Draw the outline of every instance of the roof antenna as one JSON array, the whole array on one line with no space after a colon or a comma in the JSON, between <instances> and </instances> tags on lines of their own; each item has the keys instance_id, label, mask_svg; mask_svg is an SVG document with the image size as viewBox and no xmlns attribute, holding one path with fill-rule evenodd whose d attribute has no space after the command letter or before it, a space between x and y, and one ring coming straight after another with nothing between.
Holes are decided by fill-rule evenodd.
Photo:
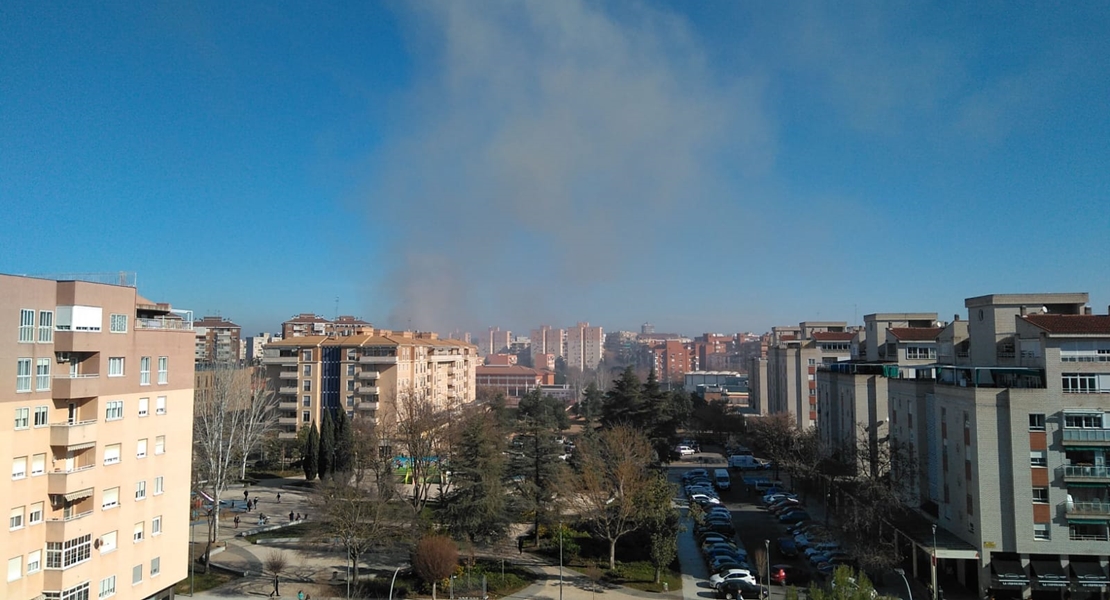
<instances>
[{"instance_id":1,"label":"roof antenna","mask_svg":"<svg viewBox=\"0 0 1110 600\"><path fill-rule=\"evenodd\" d=\"M336 295L335 302L335 320L338 321L339 299L338 295L337 297Z\"/></svg>"}]
</instances>

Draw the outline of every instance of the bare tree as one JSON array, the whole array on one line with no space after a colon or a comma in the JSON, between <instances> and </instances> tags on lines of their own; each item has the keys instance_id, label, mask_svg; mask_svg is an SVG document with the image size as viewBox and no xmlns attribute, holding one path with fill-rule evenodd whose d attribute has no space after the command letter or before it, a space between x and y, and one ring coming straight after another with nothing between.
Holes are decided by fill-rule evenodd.
<instances>
[{"instance_id":1,"label":"bare tree","mask_svg":"<svg viewBox=\"0 0 1110 600\"><path fill-rule=\"evenodd\" d=\"M283 551L276 550L271 550L263 562L263 569L274 577L274 593L280 596L279 589L279 579L281 574L288 568L289 564L288 560Z\"/></svg>"},{"instance_id":2,"label":"bare tree","mask_svg":"<svg viewBox=\"0 0 1110 600\"><path fill-rule=\"evenodd\" d=\"M277 422L277 397L272 387L268 385L260 369L253 369L250 379L249 396L245 398L245 404L241 408L243 413L240 422L241 433L238 437L238 450L241 456L240 479L245 479L247 463L250 452L258 446L269 431L271 431Z\"/></svg>"},{"instance_id":3,"label":"bare tree","mask_svg":"<svg viewBox=\"0 0 1110 600\"><path fill-rule=\"evenodd\" d=\"M393 502L393 487L362 489L341 478L328 478L318 485L311 501L323 533L328 537L339 540L353 564L353 581L359 581L359 562L376 545L387 539L398 539L403 519L398 518L398 511L403 509L400 504ZM386 495L382 496L378 494L379 489L385 491Z\"/></svg>"},{"instance_id":4,"label":"bare tree","mask_svg":"<svg viewBox=\"0 0 1110 600\"><path fill-rule=\"evenodd\" d=\"M590 522L595 531L609 542L609 569L615 568L616 544L621 537L637 528L641 519L646 515L645 497L654 479L648 468L654 456L650 441L642 432L626 426L619 425L602 431L595 437L584 440L576 453L579 467L577 493L574 500L580 515Z\"/></svg>"},{"instance_id":5,"label":"bare tree","mask_svg":"<svg viewBox=\"0 0 1110 600\"><path fill-rule=\"evenodd\" d=\"M419 515L427 504L432 484L431 476L436 466L435 450L439 444L437 437L442 435L447 413L435 405L433 399L428 392L409 389L395 394L391 407L396 419L393 441L395 445L407 457L411 479L411 493L408 497L408 502L415 515Z\"/></svg>"}]
</instances>

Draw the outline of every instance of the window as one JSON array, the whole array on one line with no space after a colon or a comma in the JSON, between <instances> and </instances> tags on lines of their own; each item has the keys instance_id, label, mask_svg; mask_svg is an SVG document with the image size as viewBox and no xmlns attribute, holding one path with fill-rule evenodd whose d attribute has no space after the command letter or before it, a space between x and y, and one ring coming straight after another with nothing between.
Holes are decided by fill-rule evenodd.
<instances>
[{"instance_id":1,"label":"window","mask_svg":"<svg viewBox=\"0 0 1110 600\"><path fill-rule=\"evenodd\" d=\"M117 546L117 531L112 531L101 536L100 541L100 553L103 554L111 552L115 550Z\"/></svg>"},{"instance_id":2,"label":"window","mask_svg":"<svg viewBox=\"0 0 1110 600\"><path fill-rule=\"evenodd\" d=\"M139 406L138 417L144 417L148 416L149 412L149 398L139 398Z\"/></svg>"},{"instance_id":3,"label":"window","mask_svg":"<svg viewBox=\"0 0 1110 600\"><path fill-rule=\"evenodd\" d=\"M1094 374L1068 373L1062 374L1062 391L1066 393L1095 393L1099 391L1098 380L1098 376Z\"/></svg>"},{"instance_id":4,"label":"window","mask_svg":"<svg viewBox=\"0 0 1110 600\"><path fill-rule=\"evenodd\" d=\"M50 372L51 358L39 358L36 362L36 391L50 391Z\"/></svg>"},{"instance_id":5,"label":"window","mask_svg":"<svg viewBox=\"0 0 1110 600\"><path fill-rule=\"evenodd\" d=\"M22 529L24 526L24 514L25 506L20 506L12 509L11 508L9 520L9 529L12 530Z\"/></svg>"},{"instance_id":6,"label":"window","mask_svg":"<svg viewBox=\"0 0 1110 600\"><path fill-rule=\"evenodd\" d=\"M309 395L305 395L303 396L302 397L302 406L305 407L311 407L311 396Z\"/></svg>"},{"instance_id":7,"label":"window","mask_svg":"<svg viewBox=\"0 0 1110 600\"><path fill-rule=\"evenodd\" d=\"M160 573L160 557L155 557L151 560L150 573L150 577L157 577Z\"/></svg>"},{"instance_id":8,"label":"window","mask_svg":"<svg viewBox=\"0 0 1110 600\"><path fill-rule=\"evenodd\" d=\"M347 376L352 377L356 376L356 365L352 364L348 364L347 367Z\"/></svg>"},{"instance_id":9,"label":"window","mask_svg":"<svg viewBox=\"0 0 1110 600\"><path fill-rule=\"evenodd\" d=\"M27 456L22 457L13 458L12 469L12 480L24 479L27 475Z\"/></svg>"},{"instance_id":10,"label":"window","mask_svg":"<svg viewBox=\"0 0 1110 600\"><path fill-rule=\"evenodd\" d=\"M104 460L104 465L109 465L119 463L121 459L121 444L110 444L105 447Z\"/></svg>"},{"instance_id":11,"label":"window","mask_svg":"<svg viewBox=\"0 0 1110 600\"><path fill-rule=\"evenodd\" d=\"M1074 428L1101 429L1103 425L1102 415L1097 413L1090 413L1086 414L1080 413L1065 413L1064 418L1064 424L1066 428Z\"/></svg>"},{"instance_id":12,"label":"window","mask_svg":"<svg viewBox=\"0 0 1110 600\"><path fill-rule=\"evenodd\" d=\"M143 578L142 573L142 564L133 566L132 582L134 586L141 583Z\"/></svg>"},{"instance_id":13,"label":"window","mask_svg":"<svg viewBox=\"0 0 1110 600\"><path fill-rule=\"evenodd\" d=\"M30 408L25 407L15 409L15 416L14 425L15 429L28 429L30 425Z\"/></svg>"},{"instance_id":14,"label":"window","mask_svg":"<svg viewBox=\"0 0 1110 600\"><path fill-rule=\"evenodd\" d=\"M127 333L128 316L124 314L110 314L110 333Z\"/></svg>"},{"instance_id":15,"label":"window","mask_svg":"<svg viewBox=\"0 0 1110 600\"><path fill-rule=\"evenodd\" d=\"M1046 428L1046 419L1044 414L1039 414L1033 413L1029 415L1029 430L1034 431L1044 431Z\"/></svg>"},{"instance_id":16,"label":"window","mask_svg":"<svg viewBox=\"0 0 1110 600\"><path fill-rule=\"evenodd\" d=\"M168 357L162 355L158 360L158 384L168 384Z\"/></svg>"},{"instance_id":17,"label":"window","mask_svg":"<svg viewBox=\"0 0 1110 600\"><path fill-rule=\"evenodd\" d=\"M155 413L158 415L162 415L166 414L166 396L160 396L156 398L156 404Z\"/></svg>"},{"instance_id":18,"label":"window","mask_svg":"<svg viewBox=\"0 0 1110 600\"><path fill-rule=\"evenodd\" d=\"M28 517L28 525L34 525L42 523L43 519L44 502L38 502L30 505L30 511Z\"/></svg>"},{"instance_id":19,"label":"window","mask_svg":"<svg viewBox=\"0 0 1110 600\"><path fill-rule=\"evenodd\" d=\"M1034 503L1049 503L1048 488L1046 487L1038 487L1036 488L1032 488L1032 497Z\"/></svg>"},{"instance_id":20,"label":"window","mask_svg":"<svg viewBox=\"0 0 1110 600\"><path fill-rule=\"evenodd\" d=\"M45 462L46 454L43 453L32 455L31 476L39 476L45 474Z\"/></svg>"},{"instance_id":21,"label":"window","mask_svg":"<svg viewBox=\"0 0 1110 600\"><path fill-rule=\"evenodd\" d=\"M1033 534L1035 540L1049 540L1050 538L1049 527L1050 523L1033 523Z\"/></svg>"},{"instance_id":22,"label":"window","mask_svg":"<svg viewBox=\"0 0 1110 600\"><path fill-rule=\"evenodd\" d=\"M24 343L34 343L35 310L21 309L20 313L19 342Z\"/></svg>"},{"instance_id":23,"label":"window","mask_svg":"<svg viewBox=\"0 0 1110 600\"><path fill-rule=\"evenodd\" d=\"M27 574L35 573L41 570L41 550L35 550L28 554L27 559L27 568L26 570Z\"/></svg>"},{"instance_id":24,"label":"window","mask_svg":"<svg viewBox=\"0 0 1110 600\"><path fill-rule=\"evenodd\" d=\"M146 438L138 440L136 454L137 458L145 458L147 455L147 440Z\"/></svg>"},{"instance_id":25,"label":"window","mask_svg":"<svg viewBox=\"0 0 1110 600\"><path fill-rule=\"evenodd\" d=\"M970 482L972 479L972 465L970 460L965 460L965 480Z\"/></svg>"},{"instance_id":26,"label":"window","mask_svg":"<svg viewBox=\"0 0 1110 600\"><path fill-rule=\"evenodd\" d=\"M1043 450L1035 450L1030 452L1031 465L1034 466L1043 467L1047 466L1047 451Z\"/></svg>"},{"instance_id":27,"label":"window","mask_svg":"<svg viewBox=\"0 0 1110 600\"><path fill-rule=\"evenodd\" d=\"M151 531L151 535L154 536L160 535L162 532L162 524L161 519L163 518L159 515L152 519Z\"/></svg>"},{"instance_id":28,"label":"window","mask_svg":"<svg viewBox=\"0 0 1110 600\"><path fill-rule=\"evenodd\" d=\"M311 361L312 359L312 350L308 349L302 351L302 360L305 361Z\"/></svg>"},{"instance_id":29,"label":"window","mask_svg":"<svg viewBox=\"0 0 1110 600\"><path fill-rule=\"evenodd\" d=\"M48 425L49 411L49 406L36 406L34 413L34 427L42 427Z\"/></svg>"},{"instance_id":30,"label":"window","mask_svg":"<svg viewBox=\"0 0 1110 600\"><path fill-rule=\"evenodd\" d=\"M141 480L136 483L135 490L135 500L138 501L144 500L146 497L146 480Z\"/></svg>"},{"instance_id":31,"label":"window","mask_svg":"<svg viewBox=\"0 0 1110 600\"><path fill-rule=\"evenodd\" d=\"M91 533L63 542L47 542L46 552L47 556L46 569L64 569L89 560L91 556Z\"/></svg>"},{"instance_id":32,"label":"window","mask_svg":"<svg viewBox=\"0 0 1110 600\"><path fill-rule=\"evenodd\" d=\"M312 387L311 384L311 380L303 380L302 383L302 387L303 391L311 391Z\"/></svg>"},{"instance_id":33,"label":"window","mask_svg":"<svg viewBox=\"0 0 1110 600\"><path fill-rule=\"evenodd\" d=\"M906 349L906 357L908 360L923 359L936 359L936 351L935 347L928 347L908 346Z\"/></svg>"},{"instance_id":34,"label":"window","mask_svg":"<svg viewBox=\"0 0 1110 600\"><path fill-rule=\"evenodd\" d=\"M311 415L309 411L303 411L302 416L302 422L306 423L310 422L311 418Z\"/></svg>"},{"instance_id":35,"label":"window","mask_svg":"<svg viewBox=\"0 0 1110 600\"><path fill-rule=\"evenodd\" d=\"M165 454L165 436L163 435L161 436L157 436L155 440L155 449L154 451L156 455Z\"/></svg>"},{"instance_id":36,"label":"window","mask_svg":"<svg viewBox=\"0 0 1110 600\"><path fill-rule=\"evenodd\" d=\"M355 381L353 380L348 380L346 381L347 391L354 391L355 387Z\"/></svg>"},{"instance_id":37,"label":"window","mask_svg":"<svg viewBox=\"0 0 1110 600\"><path fill-rule=\"evenodd\" d=\"M106 409L105 420L108 421L123 419L123 400L116 400L106 402Z\"/></svg>"},{"instance_id":38,"label":"window","mask_svg":"<svg viewBox=\"0 0 1110 600\"><path fill-rule=\"evenodd\" d=\"M31 392L31 358L18 358L17 363L16 392Z\"/></svg>"},{"instance_id":39,"label":"window","mask_svg":"<svg viewBox=\"0 0 1110 600\"><path fill-rule=\"evenodd\" d=\"M116 576L113 575L101 580L99 590L98 600L102 600L115 595L116 591Z\"/></svg>"},{"instance_id":40,"label":"window","mask_svg":"<svg viewBox=\"0 0 1110 600\"><path fill-rule=\"evenodd\" d=\"M154 478L154 488L153 495L161 495L164 491L163 483L164 485L164 480L163 476L159 476Z\"/></svg>"},{"instance_id":41,"label":"window","mask_svg":"<svg viewBox=\"0 0 1110 600\"><path fill-rule=\"evenodd\" d=\"M110 357L108 364L108 377L120 377L124 375L124 357Z\"/></svg>"},{"instance_id":42,"label":"window","mask_svg":"<svg viewBox=\"0 0 1110 600\"><path fill-rule=\"evenodd\" d=\"M39 316L38 342L43 343L52 343L53 339L53 311L40 311Z\"/></svg>"},{"instance_id":43,"label":"window","mask_svg":"<svg viewBox=\"0 0 1110 600\"><path fill-rule=\"evenodd\" d=\"M102 509L107 510L119 506L119 487L115 487L104 490L102 497Z\"/></svg>"},{"instance_id":44,"label":"window","mask_svg":"<svg viewBox=\"0 0 1110 600\"><path fill-rule=\"evenodd\" d=\"M150 385L150 374L151 360L149 356L145 356L140 358L140 385Z\"/></svg>"},{"instance_id":45,"label":"window","mask_svg":"<svg viewBox=\"0 0 1110 600\"><path fill-rule=\"evenodd\" d=\"M137 543L142 541L144 538L145 527L144 522L140 522L135 524L133 531L133 542Z\"/></svg>"},{"instance_id":46,"label":"window","mask_svg":"<svg viewBox=\"0 0 1110 600\"><path fill-rule=\"evenodd\" d=\"M43 592L43 596L45 600L89 600L89 596L90 582L84 582L60 592Z\"/></svg>"},{"instance_id":47,"label":"window","mask_svg":"<svg viewBox=\"0 0 1110 600\"><path fill-rule=\"evenodd\" d=\"M346 397L346 406L349 407L353 407L354 405L354 396L349 395L347 396Z\"/></svg>"},{"instance_id":48,"label":"window","mask_svg":"<svg viewBox=\"0 0 1110 600\"><path fill-rule=\"evenodd\" d=\"M10 559L9 558L8 567L7 581L11 582L20 579L22 576L22 556L18 556Z\"/></svg>"},{"instance_id":49,"label":"window","mask_svg":"<svg viewBox=\"0 0 1110 600\"><path fill-rule=\"evenodd\" d=\"M302 366L302 372L303 376L311 376L312 374L312 365L310 364L306 364Z\"/></svg>"}]
</instances>

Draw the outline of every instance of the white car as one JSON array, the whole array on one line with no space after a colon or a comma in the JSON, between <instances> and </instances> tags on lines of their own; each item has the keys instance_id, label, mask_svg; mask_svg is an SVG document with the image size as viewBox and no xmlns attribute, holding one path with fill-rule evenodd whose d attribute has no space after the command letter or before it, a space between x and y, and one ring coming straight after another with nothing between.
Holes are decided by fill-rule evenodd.
<instances>
[{"instance_id":1,"label":"white car","mask_svg":"<svg viewBox=\"0 0 1110 600\"><path fill-rule=\"evenodd\" d=\"M689 446L681 445L677 447L677 452L682 456L686 456L694 454L696 452Z\"/></svg>"},{"instance_id":2,"label":"white car","mask_svg":"<svg viewBox=\"0 0 1110 600\"><path fill-rule=\"evenodd\" d=\"M732 568L711 576L710 581L711 586L715 589L719 588L721 584L725 581L736 579L744 580L753 585L757 584L756 579L749 570L736 568Z\"/></svg>"},{"instance_id":3,"label":"white car","mask_svg":"<svg viewBox=\"0 0 1110 600\"><path fill-rule=\"evenodd\" d=\"M705 502L709 504L720 504L721 502L719 498L707 495L707 494L696 493L690 496L690 501L692 502L701 504L701 503Z\"/></svg>"}]
</instances>

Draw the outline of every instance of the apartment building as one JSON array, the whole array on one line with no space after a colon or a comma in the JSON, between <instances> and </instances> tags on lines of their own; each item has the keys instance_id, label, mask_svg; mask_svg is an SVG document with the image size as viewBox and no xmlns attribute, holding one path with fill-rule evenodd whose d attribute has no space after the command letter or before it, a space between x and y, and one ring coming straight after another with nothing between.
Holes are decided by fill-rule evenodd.
<instances>
[{"instance_id":1,"label":"apartment building","mask_svg":"<svg viewBox=\"0 0 1110 600\"><path fill-rule=\"evenodd\" d=\"M263 332L253 336L247 336L243 342L244 350L244 362L248 365L258 365L263 355L263 349L266 344L282 339L280 334L267 333Z\"/></svg>"},{"instance_id":2,"label":"apartment building","mask_svg":"<svg viewBox=\"0 0 1110 600\"><path fill-rule=\"evenodd\" d=\"M7 599L172 598L172 586L186 577L189 543L189 482L192 448L192 413L194 358L193 315L140 297L132 286L85 281L45 279L0 275L0 379L7 382L0 397L8 417L0 422L0 460L12 466L11 477L0 485L0 497L8 498L9 530L0 535L8 577L0 586L0 597Z\"/></svg>"},{"instance_id":3,"label":"apartment building","mask_svg":"<svg viewBox=\"0 0 1110 600\"><path fill-rule=\"evenodd\" d=\"M502 330L498 327L490 327L488 333L483 350L487 355L498 354L508 350L512 342L512 338L511 331L506 330Z\"/></svg>"},{"instance_id":4,"label":"apartment building","mask_svg":"<svg viewBox=\"0 0 1110 600\"><path fill-rule=\"evenodd\" d=\"M220 316L206 316L192 324L195 337L195 360L197 364L216 363L232 363L239 360L241 352L240 344L241 330L240 326Z\"/></svg>"},{"instance_id":5,"label":"apartment building","mask_svg":"<svg viewBox=\"0 0 1110 600\"><path fill-rule=\"evenodd\" d=\"M651 364L660 382L675 383L679 384L683 383L685 374L694 370L693 356L687 344L678 340L669 340L655 345L646 349Z\"/></svg>"},{"instance_id":6,"label":"apartment building","mask_svg":"<svg viewBox=\"0 0 1110 600\"><path fill-rule=\"evenodd\" d=\"M294 438L299 428L320 420L324 408L347 411L352 418L386 419L397 417L397 404L410 397L427 397L442 408L456 407L475 401L475 369L479 362L477 346L458 340L441 339L434 333L399 332L373 329L373 333L345 336L295 336L271 343L265 347L262 363L266 370L266 379L279 393L279 438Z\"/></svg>"},{"instance_id":7,"label":"apartment building","mask_svg":"<svg viewBox=\"0 0 1110 600\"><path fill-rule=\"evenodd\" d=\"M599 326L591 327L588 322L578 322L575 326L567 328L565 337L566 341L566 351L565 358L567 366L582 370L591 369L596 369L602 360L604 351L604 335L603 328Z\"/></svg>"},{"instance_id":8,"label":"apartment building","mask_svg":"<svg viewBox=\"0 0 1110 600\"><path fill-rule=\"evenodd\" d=\"M530 331L530 351L533 357L538 354L552 354L558 357L566 357L566 331L562 329L556 329L546 325L543 325L538 329Z\"/></svg>"},{"instance_id":9,"label":"apartment building","mask_svg":"<svg viewBox=\"0 0 1110 600\"><path fill-rule=\"evenodd\" d=\"M346 315L337 316L334 321L312 313L300 313L282 323L281 338L285 339L295 337L318 336L331 336L346 337L370 332L373 328L372 324L354 316Z\"/></svg>"},{"instance_id":10,"label":"apartment building","mask_svg":"<svg viewBox=\"0 0 1110 600\"><path fill-rule=\"evenodd\" d=\"M856 336L854 332L849 331L846 322L819 322L809 321L800 323L798 327L773 327L767 354L767 409L769 413L784 413L792 415L799 429L807 429L816 424L818 417L816 375L818 365L850 359L851 340Z\"/></svg>"}]
</instances>

